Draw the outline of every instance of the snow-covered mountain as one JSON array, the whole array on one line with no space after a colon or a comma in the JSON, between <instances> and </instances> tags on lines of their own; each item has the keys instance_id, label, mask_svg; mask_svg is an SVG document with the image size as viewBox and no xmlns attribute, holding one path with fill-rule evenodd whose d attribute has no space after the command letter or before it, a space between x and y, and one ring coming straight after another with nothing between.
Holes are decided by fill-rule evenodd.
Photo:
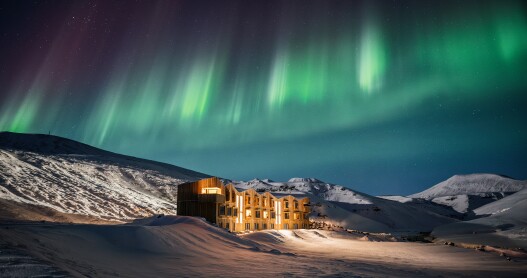
<instances>
[{"instance_id":1,"label":"snow-covered mountain","mask_svg":"<svg viewBox=\"0 0 527 278\"><path fill-rule=\"evenodd\" d=\"M527 187L527 181L521 181L512 179L508 177L492 174L471 174L467 175L456 175L424 191L409 196L409 197L416 198L432 199L437 197L461 195L466 194L472 195L473 194L496 192L517 192Z\"/></svg>"},{"instance_id":2,"label":"snow-covered mountain","mask_svg":"<svg viewBox=\"0 0 527 278\"><path fill-rule=\"evenodd\" d=\"M316 222L343 227L343 228L374 232L401 231L430 231L436 226L457 221L437 213L444 208L438 205L435 211L419 204L406 204L376 197L347 188L343 186L324 182L313 178L293 178L286 182L275 182L268 180L253 179L247 182L233 182L236 187L240 189L253 188L259 192L269 191L275 194L281 194L304 195L311 198L312 208L312 213L310 218Z\"/></svg>"},{"instance_id":3,"label":"snow-covered mountain","mask_svg":"<svg viewBox=\"0 0 527 278\"><path fill-rule=\"evenodd\" d=\"M54 136L5 133L0 134L0 218L11 218L36 220L59 219L63 221L89 222L94 220L85 217L107 220L140 218L157 214L176 214L177 184L206 177L207 175L171 165L112 153L70 140ZM526 225L520 212L524 203L525 191L515 192L527 187L526 182L495 175L484 174L480 175L456 176L429 189L409 197L391 196L376 197L338 185L311 178L293 178L286 182L277 182L267 179L256 179L246 182L232 182L240 189L255 188L258 192L269 191L277 195L289 194L310 197L312 202L311 218L320 225L328 225L370 232L418 231L431 231L437 227L457 223L465 211L470 211L474 217L491 221L504 221L509 214L515 217L512 225L519 227L519 235ZM470 207L474 198L478 198L478 209Z\"/></svg>"},{"instance_id":4,"label":"snow-covered mountain","mask_svg":"<svg viewBox=\"0 0 527 278\"><path fill-rule=\"evenodd\" d=\"M2 132L0 136L0 201L4 203L1 217L6 214L18 218L25 218L29 213L33 215L48 214L52 211L68 214L93 216L104 219L129 219L163 213L175 214L176 204L177 184L206 177L207 175L171 165L117 154L99 149L74 141L56 136ZM23 208L13 204L20 204ZM12 209L5 211L6 207Z\"/></svg>"},{"instance_id":5,"label":"snow-covered mountain","mask_svg":"<svg viewBox=\"0 0 527 278\"><path fill-rule=\"evenodd\" d=\"M470 214L474 210L480 207L498 200L523 189L527 188L527 181L522 181L516 180L503 176L491 174L472 174L468 175L456 175L424 191L408 196L411 198L422 198L440 204L451 207L458 212Z\"/></svg>"}]
</instances>

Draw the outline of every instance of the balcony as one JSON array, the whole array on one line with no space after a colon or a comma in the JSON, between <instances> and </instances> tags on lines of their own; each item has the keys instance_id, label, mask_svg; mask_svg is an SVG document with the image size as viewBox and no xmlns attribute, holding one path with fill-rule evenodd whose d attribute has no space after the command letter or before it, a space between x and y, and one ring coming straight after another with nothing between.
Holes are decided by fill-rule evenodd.
<instances>
[{"instance_id":1,"label":"balcony","mask_svg":"<svg viewBox=\"0 0 527 278\"><path fill-rule=\"evenodd\" d=\"M211 203L224 203L226 198L225 195L219 194L198 194L198 202Z\"/></svg>"}]
</instances>

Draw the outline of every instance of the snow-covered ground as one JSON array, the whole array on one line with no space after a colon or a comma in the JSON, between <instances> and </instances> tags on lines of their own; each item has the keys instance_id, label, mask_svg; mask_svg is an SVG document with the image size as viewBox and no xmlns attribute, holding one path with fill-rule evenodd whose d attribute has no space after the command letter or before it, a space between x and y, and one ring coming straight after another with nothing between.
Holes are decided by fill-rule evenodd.
<instances>
[{"instance_id":1,"label":"snow-covered ground","mask_svg":"<svg viewBox=\"0 0 527 278\"><path fill-rule=\"evenodd\" d=\"M441 245L405 242L372 242L350 233L314 230L278 231L274 230L237 236L212 226L197 218L164 216L160 218L151 218L127 225L47 224L27 224L0 226L0 247L9 245L11 250L18 250L38 262L51 272L57 273L56 267L72 276L106 277L111 276L138 277L168 277L191 276L239 277L290 276L312 277L316 276L347 277L427 277L431 276L464 277L471 275L493 277L521 277L527 272L527 265L523 259L508 260L495 254ZM29 267L22 260L20 268Z\"/></svg>"},{"instance_id":2,"label":"snow-covered ground","mask_svg":"<svg viewBox=\"0 0 527 278\"><path fill-rule=\"evenodd\" d=\"M21 134L0 132L0 200L22 203L27 209L45 207L61 213L90 216L106 219L131 219L164 213L176 214L177 184L206 177L206 175L171 165L125 156L101 150L74 141L54 136Z\"/></svg>"}]
</instances>

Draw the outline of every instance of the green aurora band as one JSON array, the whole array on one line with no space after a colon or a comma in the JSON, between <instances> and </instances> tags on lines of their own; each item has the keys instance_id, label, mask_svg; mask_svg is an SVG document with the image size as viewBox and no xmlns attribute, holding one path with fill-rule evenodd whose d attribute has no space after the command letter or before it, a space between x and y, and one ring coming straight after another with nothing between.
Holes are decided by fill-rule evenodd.
<instances>
[{"instance_id":1,"label":"green aurora band","mask_svg":"<svg viewBox=\"0 0 527 278\"><path fill-rule=\"evenodd\" d=\"M486 99L525 99L527 54L527 23L524 5L517 1L451 3L440 9L417 4L398 3L388 7L380 1L350 5L328 2L311 2L300 10L291 2L278 3L273 9L255 8L248 10L238 3L198 11L172 2L159 2L132 11L130 17L142 15L140 23L120 24L118 33L103 34L103 30L91 31L90 24L98 27L102 19L95 16L95 10L78 3L56 16L58 23L47 29L50 39L43 52L34 51L40 44L28 45L30 55L16 72L16 78L2 79L2 96L0 106L0 130L17 132L52 133L115 151L153 158L160 153L186 154L236 146L253 146L261 142L270 142L334 132L359 130L414 115L418 117L424 103L435 99L444 105ZM80 27L72 18L91 17L93 21ZM177 17L173 13L184 14L190 10L196 13L195 17ZM174 161L164 156L163 160L185 164L183 158ZM254 16L261 9L266 10L266 16ZM198 171L215 169L207 166L198 167ZM98 41L94 44L94 32Z\"/></svg>"}]
</instances>

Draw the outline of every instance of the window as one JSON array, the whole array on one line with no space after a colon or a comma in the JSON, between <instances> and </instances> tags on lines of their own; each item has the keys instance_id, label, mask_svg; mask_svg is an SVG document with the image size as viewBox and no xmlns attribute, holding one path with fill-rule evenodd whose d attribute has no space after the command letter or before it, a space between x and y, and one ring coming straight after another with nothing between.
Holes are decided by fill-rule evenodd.
<instances>
[{"instance_id":1,"label":"window","mask_svg":"<svg viewBox=\"0 0 527 278\"><path fill-rule=\"evenodd\" d=\"M221 194L221 189L217 187L211 187L207 188L202 188L201 194Z\"/></svg>"},{"instance_id":2,"label":"window","mask_svg":"<svg viewBox=\"0 0 527 278\"><path fill-rule=\"evenodd\" d=\"M264 206L268 206L268 199L265 197L263 197L263 201L264 205L263 203Z\"/></svg>"},{"instance_id":3,"label":"window","mask_svg":"<svg viewBox=\"0 0 527 278\"><path fill-rule=\"evenodd\" d=\"M254 201L254 205L257 205L255 206L259 205L259 198L257 197L255 197Z\"/></svg>"},{"instance_id":4,"label":"window","mask_svg":"<svg viewBox=\"0 0 527 278\"><path fill-rule=\"evenodd\" d=\"M298 209L299 207L299 203L296 201L294 201L294 209Z\"/></svg>"},{"instance_id":5,"label":"window","mask_svg":"<svg viewBox=\"0 0 527 278\"><path fill-rule=\"evenodd\" d=\"M255 216L256 218L260 218L261 215L259 214L261 214L259 210L256 210L255 212Z\"/></svg>"},{"instance_id":6,"label":"window","mask_svg":"<svg viewBox=\"0 0 527 278\"><path fill-rule=\"evenodd\" d=\"M290 219L290 217L289 213L284 213L284 219Z\"/></svg>"},{"instance_id":7,"label":"window","mask_svg":"<svg viewBox=\"0 0 527 278\"><path fill-rule=\"evenodd\" d=\"M227 210L227 216L231 216L232 214L232 207L228 207Z\"/></svg>"},{"instance_id":8,"label":"window","mask_svg":"<svg viewBox=\"0 0 527 278\"><path fill-rule=\"evenodd\" d=\"M254 224L254 229L257 230L259 229L259 224L257 223Z\"/></svg>"},{"instance_id":9,"label":"window","mask_svg":"<svg viewBox=\"0 0 527 278\"><path fill-rule=\"evenodd\" d=\"M270 224L271 229L272 229L276 228L274 227L274 223L272 224Z\"/></svg>"},{"instance_id":10,"label":"window","mask_svg":"<svg viewBox=\"0 0 527 278\"><path fill-rule=\"evenodd\" d=\"M263 225L262 223L262 228L265 229L267 229L267 225L265 222Z\"/></svg>"},{"instance_id":11,"label":"window","mask_svg":"<svg viewBox=\"0 0 527 278\"><path fill-rule=\"evenodd\" d=\"M219 210L219 215L225 215L225 205L220 205Z\"/></svg>"},{"instance_id":12,"label":"window","mask_svg":"<svg viewBox=\"0 0 527 278\"><path fill-rule=\"evenodd\" d=\"M245 226L245 230L250 230L250 223L246 223Z\"/></svg>"},{"instance_id":13,"label":"window","mask_svg":"<svg viewBox=\"0 0 527 278\"><path fill-rule=\"evenodd\" d=\"M249 209L247 209L246 212L246 217L251 217L252 215L252 211Z\"/></svg>"},{"instance_id":14,"label":"window","mask_svg":"<svg viewBox=\"0 0 527 278\"><path fill-rule=\"evenodd\" d=\"M246 198L246 202L247 204L251 204L251 200L250 196L247 196Z\"/></svg>"},{"instance_id":15,"label":"window","mask_svg":"<svg viewBox=\"0 0 527 278\"><path fill-rule=\"evenodd\" d=\"M274 212L271 212L271 218L274 219L276 218L276 212L272 211Z\"/></svg>"},{"instance_id":16,"label":"window","mask_svg":"<svg viewBox=\"0 0 527 278\"><path fill-rule=\"evenodd\" d=\"M233 216L237 216L238 214L238 209L236 208L234 208L234 212Z\"/></svg>"},{"instance_id":17,"label":"window","mask_svg":"<svg viewBox=\"0 0 527 278\"><path fill-rule=\"evenodd\" d=\"M265 210L263 212L263 217L264 219L268 218L268 212L269 211Z\"/></svg>"},{"instance_id":18,"label":"window","mask_svg":"<svg viewBox=\"0 0 527 278\"><path fill-rule=\"evenodd\" d=\"M226 201L230 201L230 195L231 197L230 190L229 189L226 189Z\"/></svg>"},{"instance_id":19,"label":"window","mask_svg":"<svg viewBox=\"0 0 527 278\"><path fill-rule=\"evenodd\" d=\"M298 229L298 224L294 224L293 227L293 229Z\"/></svg>"},{"instance_id":20,"label":"window","mask_svg":"<svg viewBox=\"0 0 527 278\"><path fill-rule=\"evenodd\" d=\"M288 224L284 224L284 229L289 229L289 228Z\"/></svg>"},{"instance_id":21,"label":"window","mask_svg":"<svg viewBox=\"0 0 527 278\"><path fill-rule=\"evenodd\" d=\"M293 215L293 219L296 220L300 219L300 213L294 213Z\"/></svg>"},{"instance_id":22,"label":"window","mask_svg":"<svg viewBox=\"0 0 527 278\"><path fill-rule=\"evenodd\" d=\"M284 202L284 206L286 209L289 208L289 203L290 202L286 201Z\"/></svg>"},{"instance_id":23,"label":"window","mask_svg":"<svg viewBox=\"0 0 527 278\"><path fill-rule=\"evenodd\" d=\"M229 224L231 223L226 223L225 227L226 229L230 229L230 225Z\"/></svg>"}]
</instances>

